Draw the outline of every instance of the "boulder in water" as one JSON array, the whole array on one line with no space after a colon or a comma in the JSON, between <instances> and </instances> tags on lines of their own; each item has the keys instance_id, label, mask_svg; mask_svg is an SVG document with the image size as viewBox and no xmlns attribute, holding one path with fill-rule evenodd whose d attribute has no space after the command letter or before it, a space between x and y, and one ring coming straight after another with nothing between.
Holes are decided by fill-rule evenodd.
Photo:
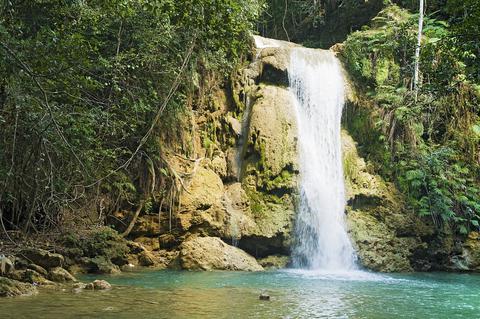
<instances>
[{"instance_id":1,"label":"boulder in water","mask_svg":"<svg viewBox=\"0 0 480 319\"><path fill-rule=\"evenodd\" d=\"M180 264L183 269L194 270L232 270L255 271L259 271L263 270L263 267L259 265L255 259L239 248L231 246L223 242L220 238L214 237L198 237L185 241L180 247Z\"/></svg>"}]
</instances>

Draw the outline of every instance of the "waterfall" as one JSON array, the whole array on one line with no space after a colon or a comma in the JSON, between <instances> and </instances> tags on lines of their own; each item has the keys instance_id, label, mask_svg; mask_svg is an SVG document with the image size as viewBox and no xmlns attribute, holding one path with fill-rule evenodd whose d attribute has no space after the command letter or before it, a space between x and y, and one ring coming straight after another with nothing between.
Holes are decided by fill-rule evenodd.
<instances>
[{"instance_id":1,"label":"waterfall","mask_svg":"<svg viewBox=\"0 0 480 319\"><path fill-rule=\"evenodd\" d=\"M344 217L345 197L340 135L342 110L344 102L344 80L339 62L332 52L302 48L291 48L289 72L290 89L294 93L298 127L298 137L300 176L300 198L295 227L295 243L293 251L293 262L295 267L320 270L342 271L355 269L355 253L347 233Z\"/></svg>"}]
</instances>

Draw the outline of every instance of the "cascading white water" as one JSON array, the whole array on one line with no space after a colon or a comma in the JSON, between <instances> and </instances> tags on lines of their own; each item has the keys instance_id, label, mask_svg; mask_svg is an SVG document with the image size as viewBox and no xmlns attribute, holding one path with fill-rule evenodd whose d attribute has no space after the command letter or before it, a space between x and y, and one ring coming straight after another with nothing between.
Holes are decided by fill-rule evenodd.
<instances>
[{"instance_id":1,"label":"cascading white water","mask_svg":"<svg viewBox=\"0 0 480 319\"><path fill-rule=\"evenodd\" d=\"M355 253L347 233L344 218L345 198L340 135L342 111L345 93L344 80L339 62L332 52L302 48L292 48L291 53L289 71L290 90L294 93L298 125L298 135L300 178L300 201L296 219L295 234L296 241L293 252L293 262L295 267L331 271L342 271L355 269Z\"/></svg>"}]
</instances>

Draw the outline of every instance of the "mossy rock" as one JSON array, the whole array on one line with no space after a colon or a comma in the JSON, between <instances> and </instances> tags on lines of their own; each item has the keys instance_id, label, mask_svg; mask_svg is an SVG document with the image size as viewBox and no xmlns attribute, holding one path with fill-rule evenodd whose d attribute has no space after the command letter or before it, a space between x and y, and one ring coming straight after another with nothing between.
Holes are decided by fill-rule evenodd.
<instances>
[{"instance_id":1,"label":"mossy rock","mask_svg":"<svg viewBox=\"0 0 480 319\"><path fill-rule=\"evenodd\" d=\"M3 277L0 277L0 297L6 297L25 296L32 295L37 293L37 288L32 284L25 283Z\"/></svg>"},{"instance_id":2,"label":"mossy rock","mask_svg":"<svg viewBox=\"0 0 480 319\"><path fill-rule=\"evenodd\" d=\"M118 266L128 263L127 256L129 249L126 240L122 237L114 230L108 227L102 227L91 231L80 234L73 234L64 238L64 243L66 247L66 253L75 261L85 265L88 270L92 272L107 273L115 272Z\"/></svg>"}]
</instances>

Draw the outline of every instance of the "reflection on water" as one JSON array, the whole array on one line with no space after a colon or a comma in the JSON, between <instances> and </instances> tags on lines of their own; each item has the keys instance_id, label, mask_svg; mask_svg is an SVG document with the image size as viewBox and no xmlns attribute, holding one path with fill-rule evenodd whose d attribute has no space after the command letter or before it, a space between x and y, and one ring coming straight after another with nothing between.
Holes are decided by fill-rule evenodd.
<instances>
[{"instance_id":1,"label":"reflection on water","mask_svg":"<svg viewBox=\"0 0 480 319\"><path fill-rule=\"evenodd\" d=\"M292 270L274 272L256 273L228 272L212 272L208 273L163 271L135 273L106 278L115 285L114 290L99 292L86 291L76 294L69 291L42 291L38 296L0 300L0 318L200 318L379 318L477 318L480 310L480 275L441 274L382 275L364 272L342 273L327 273ZM271 301L261 301L257 298L262 291L271 295ZM89 281L93 277L82 278Z\"/></svg>"}]
</instances>

